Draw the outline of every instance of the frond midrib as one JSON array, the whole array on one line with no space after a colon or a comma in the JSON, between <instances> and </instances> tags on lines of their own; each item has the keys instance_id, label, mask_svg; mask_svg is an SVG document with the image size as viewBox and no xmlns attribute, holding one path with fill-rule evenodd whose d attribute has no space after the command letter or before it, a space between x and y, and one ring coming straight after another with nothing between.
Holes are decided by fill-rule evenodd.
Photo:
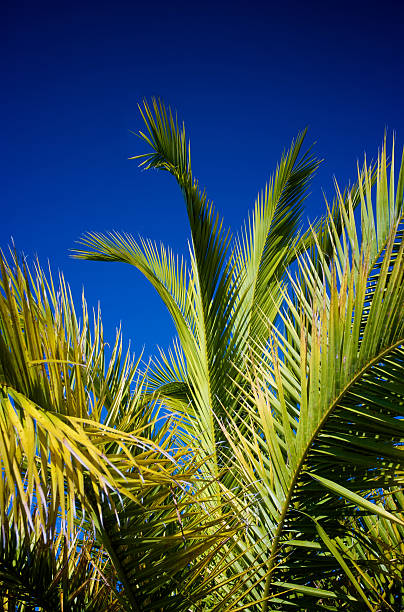
<instances>
[{"instance_id":1,"label":"frond midrib","mask_svg":"<svg viewBox=\"0 0 404 612\"><path fill-rule=\"evenodd\" d=\"M267 599L271 585L271 574L273 569L279 542L282 535L285 520L289 510L291 500L295 490L296 485L303 469L308 455L315 440L325 425L334 410L339 404L343 398L366 372L384 357L404 343L404 336L392 344L386 347L371 359L368 363L358 370L349 382L344 386L321 419L307 443L303 454L297 463L295 471L291 481L289 489L274 537L270 557L268 563L268 575L265 586L264 597L265 600L262 608L262 612L268 612L268 603Z\"/></svg>"},{"instance_id":2,"label":"frond midrib","mask_svg":"<svg viewBox=\"0 0 404 612\"><path fill-rule=\"evenodd\" d=\"M213 447L210 451L213 455L214 478L217 480L219 475L217 455L215 431L213 413L213 401L211 379L210 361L207 346L207 331L205 311L205 305L201 290L199 265L198 264L198 260L195 256L195 262L196 264L195 268L197 275L197 285L200 298L200 302L202 306L201 313L202 321L203 339L204 343L203 352L206 366L206 374L208 389L208 400L209 404L208 408L209 412L209 420L211 440Z\"/></svg>"}]
</instances>

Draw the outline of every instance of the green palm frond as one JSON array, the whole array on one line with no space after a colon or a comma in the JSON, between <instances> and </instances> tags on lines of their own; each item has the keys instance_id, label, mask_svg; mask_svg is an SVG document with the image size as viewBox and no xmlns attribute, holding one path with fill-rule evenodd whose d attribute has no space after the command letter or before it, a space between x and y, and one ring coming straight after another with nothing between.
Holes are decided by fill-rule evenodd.
<instances>
[{"instance_id":1,"label":"green palm frond","mask_svg":"<svg viewBox=\"0 0 404 612\"><path fill-rule=\"evenodd\" d=\"M88 492L93 491L96 507L110 490L116 490L135 501L149 479L162 484L173 482L165 466L173 461L173 470L177 469L171 456L164 458L148 436L145 423L136 422L137 406L141 393L133 394L130 387L137 368L127 355L123 359L119 336L113 350L111 364L105 369L105 350L100 319L96 319L92 337L90 330L86 306L83 302L81 327L79 326L69 291L62 277L58 290L54 287L52 279L47 280L39 267L34 279L15 262L15 273L3 257L1 262L0 327L0 380L1 400L0 437L0 458L3 474L3 484L0 499L0 514L2 522L6 520L8 504L12 503L15 519L24 525L25 530L33 529L32 510L36 506L45 533L52 533L58 519L69 530L73 528L76 513L84 509L91 513L95 508L88 503Z\"/></svg>"},{"instance_id":2,"label":"green palm frond","mask_svg":"<svg viewBox=\"0 0 404 612\"><path fill-rule=\"evenodd\" d=\"M141 111L146 130L138 134L151 150L132 159L140 159L142 167L167 170L176 178L185 198L191 232L190 263L189 271L163 247L159 248L143 241L138 245L130 236L89 234L82 239L83 250L74 251L74 256L87 259L128 262L138 268L151 282L166 305L175 323L187 370L187 375L164 382L160 392L170 406L173 402L178 409L178 393L192 400L184 403L184 409L188 406L195 432L209 456L213 456L212 473L218 478L217 443L224 438L212 413L220 414L223 406L233 402L234 386L249 338L251 326L262 330L262 311L275 313L280 296L277 282L284 272L289 261L285 254L293 252L290 248L308 183L319 163L308 154L299 157L304 136L300 136L283 157L275 175L266 191L266 196L258 199L250 225L251 234L245 229L241 241L233 241L230 233L223 229L223 222L192 173L189 141L176 116L159 101L153 100L151 105L145 102ZM157 363L155 380L160 379L163 372Z\"/></svg>"},{"instance_id":3,"label":"green palm frond","mask_svg":"<svg viewBox=\"0 0 404 612\"><path fill-rule=\"evenodd\" d=\"M244 410L246 426L242 429L234 422L224 430L231 445L240 481L259 497L256 503L256 531L268 534L268 574L265 595L274 598L261 609L338 609L360 610L402 605L402 585L396 569L391 575L390 592L386 591L388 567L381 562L389 557L375 544L377 531L396 534L394 546L400 545L404 527L401 498L390 495L390 490L400 488L403 477L404 352L404 255L402 197L386 197L388 171L384 149L377 168L376 221L372 221L370 191L362 201L361 233L351 209L347 213L341 196L341 233L336 229L331 214L328 229L334 249L332 262L328 265L319 245L317 255L324 264L323 275L317 273L316 258L300 257L299 264L304 287L296 281L292 283L293 295L284 294L287 308L283 316L284 334L274 328L269 344L256 346L251 359L250 392L245 395Z\"/></svg>"},{"instance_id":4,"label":"green palm frond","mask_svg":"<svg viewBox=\"0 0 404 612\"><path fill-rule=\"evenodd\" d=\"M51 280L50 298L46 294L47 288L39 271L36 285L31 285L27 276L18 265L15 273L3 258L0 303L0 374L1 396L1 461L4 477L4 495L0 504L2 522L6 520L7 508L5 501L8 495L12 496L16 517L32 527L31 508L33 503L37 503L43 526L55 525L60 506L63 521L72 525L77 499L85 503L84 483L81 469L88 470L91 485L104 492L113 478L111 467L101 462L102 452L92 441L78 421L89 418L84 382L87 373L82 348L82 337L77 326L77 320L73 311L65 328L63 323L69 303L67 289L62 279L60 297L56 293ZM48 494L52 503L48 505ZM49 474L50 463L53 469Z\"/></svg>"},{"instance_id":5,"label":"green palm frond","mask_svg":"<svg viewBox=\"0 0 404 612\"><path fill-rule=\"evenodd\" d=\"M288 266L295 256L296 236L301 218L303 202L307 196L307 188L320 162L307 152L300 156L306 132L302 132L292 143L289 150L283 154L275 173L257 198L253 212L244 227L237 244L237 268L242 278L238 291L243 300L243 311L248 311L247 324L247 342L260 341L267 332L268 320L274 321L283 297L279 287L279 282Z\"/></svg>"},{"instance_id":6,"label":"green palm frond","mask_svg":"<svg viewBox=\"0 0 404 612\"><path fill-rule=\"evenodd\" d=\"M238 518L232 513L226 513L214 506L205 486L201 485L200 490L194 489L192 496L185 491L155 487L146 493L141 506L128 501L118 507L117 515L104 513L103 524L97 529L98 537L110 554L121 581L124 577L122 597L128 598L128 609L185 611L194 606L202 605L207 592L215 596L220 587L209 575L213 566L212 560L225 543L239 537L240 527Z\"/></svg>"},{"instance_id":7,"label":"green palm frond","mask_svg":"<svg viewBox=\"0 0 404 612\"><path fill-rule=\"evenodd\" d=\"M84 244L93 250L75 253L80 257L99 259L117 259L134 264L149 278L166 304L175 323L185 356L190 384L190 392L198 408L195 412L199 425L199 432L209 455L215 455L215 430L212 408L217 405L217 397L223 393L227 359L226 355L232 342L231 326L223 323L231 318L234 309L235 295L231 290L233 269L228 256L229 234L224 232L221 220L191 174L190 156L184 128L180 128L170 109L167 111L161 103L154 101L152 110L145 102L143 114L148 135L139 134L153 151L145 156L142 163L148 168L154 167L169 170L177 180L184 194L190 223L192 240L191 251L191 268L188 280L186 271L179 273L177 264L168 265L168 259L157 253L157 249L145 249L145 242L141 253L130 237L104 237L91 234L84 239ZM183 299L179 308L176 295L181 294Z\"/></svg>"},{"instance_id":8,"label":"green palm frond","mask_svg":"<svg viewBox=\"0 0 404 612\"><path fill-rule=\"evenodd\" d=\"M187 335L192 332L195 325L190 308L190 301L188 285L189 275L186 264L183 259L176 257L170 249L166 249L163 245L159 247L151 241L140 239L140 245L135 241L131 235L115 233L105 234L89 234L81 239L80 243L90 250L73 251L75 257L85 259L90 258L99 261L113 261L127 263L137 268L152 284L162 299L169 311L176 325L177 330L183 342L187 343Z\"/></svg>"},{"instance_id":9,"label":"green palm frond","mask_svg":"<svg viewBox=\"0 0 404 612\"><path fill-rule=\"evenodd\" d=\"M237 295L233 287L234 264L232 260L231 234L223 229L223 222L194 177L191 170L190 146L187 140L184 125L180 128L170 109L166 110L162 103L153 99L152 108L145 102L142 114L146 125L147 135L140 133L140 137L151 147L152 152L140 157L147 168L161 168L167 170L176 178L185 198L191 233L191 250L190 307L193 313L195 336L194 346L182 345L186 359L191 392L195 406L194 412L198 427L198 432L209 455L215 457L217 431L212 411L220 409L220 400L225 392L231 362L228 357L233 353L233 346L236 340L231 323L235 315ZM217 478L217 460L212 466Z\"/></svg>"}]
</instances>

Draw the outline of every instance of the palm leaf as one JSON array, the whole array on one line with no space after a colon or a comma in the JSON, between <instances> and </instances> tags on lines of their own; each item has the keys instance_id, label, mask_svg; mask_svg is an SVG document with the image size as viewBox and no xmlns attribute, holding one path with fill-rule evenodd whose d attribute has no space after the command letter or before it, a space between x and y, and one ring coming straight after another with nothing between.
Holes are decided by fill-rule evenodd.
<instances>
[{"instance_id":1,"label":"palm leaf","mask_svg":"<svg viewBox=\"0 0 404 612\"><path fill-rule=\"evenodd\" d=\"M262 339L267 332L268 320L274 321L282 299L279 282L287 268L295 256L296 236L301 218L303 204L309 183L320 163L308 152L300 156L306 131L296 137L296 141L292 143L289 150L283 154L274 174L256 200L253 213L249 218L237 243L237 266L242 280L238 288L239 295L243 297L243 311L248 311L247 324L247 344Z\"/></svg>"},{"instance_id":2,"label":"palm leaf","mask_svg":"<svg viewBox=\"0 0 404 612\"><path fill-rule=\"evenodd\" d=\"M130 236L89 234L80 241L85 249L73 252L77 258L127 262L138 268L151 282L168 308L176 326L187 370L186 377L171 377L160 391L168 404L189 412L199 438L208 455L212 457L211 468L216 479L218 475L217 443L223 438L217 425L212 413L220 414L223 406L233 401L232 380L236 379L252 324L262 330L261 311L275 313L279 292L276 283L283 273L289 260L283 256L288 251L299 218L307 184L319 164L308 153L299 158L304 135L299 136L288 153L283 156L274 178L267 188L265 197L259 198L250 224L251 236L245 231L240 242L232 244L230 232L223 230L223 222L192 174L190 148L184 126L180 125L176 116L159 101L153 100L151 105L145 102L141 111L146 129L138 134L150 151L136 157L145 169L156 168L170 172L176 178L185 198L191 233L189 278L184 266L164 249L143 241L138 245ZM161 379L163 372L157 364L155 380ZM187 402L178 401L178 389Z\"/></svg>"},{"instance_id":3,"label":"palm leaf","mask_svg":"<svg viewBox=\"0 0 404 612\"><path fill-rule=\"evenodd\" d=\"M271 344L255 346L251 363L250 393L244 393L245 428L224 427L233 450L240 481L259 496L255 506L257 533L270 533L265 597L273 596L280 601L263 603L263 610L296 605L298 609L346 606L350 609L377 609L385 597L393 598L393 608L400 605L401 590L398 582L392 583L389 596L380 586L385 566L378 560L371 530L382 523L400 531L404 526L404 517L396 506L377 503L374 491L384 491L388 498L390 489L402 482L403 456L401 447L404 431L401 423L404 405L403 371L404 311L402 200L386 198L387 170L386 157L384 152L379 160L375 223L371 222L369 194L362 204L362 232L358 231L352 211L341 214L342 234L337 231L330 215L329 230L334 250L331 263L321 276L317 273L316 258L300 257L300 271L305 287L294 281L292 297L284 293L288 308L283 318L285 334L273 328ZM364 541L373 555L358 555L357 546ZM332 585L326 597L321 591L321 584ZM317 242L317 257L326 262ZM377 237L378 250L374 248L375 233Z\"/></svg>"}]
</instances>

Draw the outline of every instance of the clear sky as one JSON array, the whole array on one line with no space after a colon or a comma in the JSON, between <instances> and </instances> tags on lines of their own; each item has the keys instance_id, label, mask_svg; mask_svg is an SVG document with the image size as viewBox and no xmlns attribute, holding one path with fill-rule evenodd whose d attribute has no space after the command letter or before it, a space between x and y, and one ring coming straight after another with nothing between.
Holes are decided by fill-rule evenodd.
<instances>
[{"instance_id":1,"label":"clear sky","mask_svg":"<svg viewBox=\"0 0 404 612\"><path fill-rule=\"evenodd\" d=\"M137 104L144 97L159 96L176 108L186 123L192 144L193 170L232 230L237 230L274 167L281 152L300 129L309 126L307 145L316 142L316 153L325 160L313 184L306 214L313 219L323 208L322 188L331 197L333 173L342 185L355 176L357 159L376 156L385 128L396 131L400 151L404 140L404 100L403 3L386 1L377 3L307 2L149 2L100 1L42 2L7 0L1 11L2 113L0 248L6 248L12 235L17 248L31 258L37 253L43 266L49 258L54 271L63 270L78 301L83 284L90 308L100 300L107 339L113 337L115 328L122 320L124 334L137 352L144 346L148 355L157 343L166 348L175 332L168 317L153 290L135 269L123 265L75 261L67 254L84 231L120 230L161 241L186 254L188 234L184 205L172 177L154 172L141 172L129 156L143 152L140 141L129 132L142 129Z\"/></svg>"}]
</instances>

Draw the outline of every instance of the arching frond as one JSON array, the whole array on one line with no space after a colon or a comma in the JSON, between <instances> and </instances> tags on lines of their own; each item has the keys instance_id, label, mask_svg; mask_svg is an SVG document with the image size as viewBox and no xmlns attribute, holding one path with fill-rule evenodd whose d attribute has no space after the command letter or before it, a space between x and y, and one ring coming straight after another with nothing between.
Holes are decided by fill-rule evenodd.
<instances>
[{"instance_id":1,"label":"arching frond","mask_svg":"<svg viewBox=\"0 0 404 612\"><path fill-rule=\"evenodd\" d=\"M308 196L306 192L310 181L319 165L319 161L308 152L300 156L303 143L306 132L302 132L292 143L289 150L283 154L274 174L256 200L254 210L244 227L237 244L236 262L242 281L238 287L239 294L244 303L242 311L249 313L246 319L247 329L247 343L261 340L267 332L268 320L274 321L282 299L282 294L279 288L279 282L288 266L295 256L296 238L301 218L303 200Z\"/></svg>"},{"instance_id":2,"label":"arching frond","mask_svg":"<svg viewBox=\"0 0 404 612\"><path fill-rule=\"evenodd\" d=\"M223 437L212 413L220 414L223 406L233 401L233 381L237 376L252 327L263 332L262 313L275 312L280 296L277 284L289 261L290 246L299 216L307 185L319 163L308 154L299 157L303 140L302 134L282 159L264 199L257 201L250 234L246 231L237 248L229 232L223 229L223 222L192 173L189 142L183 125L179 124L177 117L159 101L153 99L151 105L145 102L141 110L146 129L138 134L150 151L134 157L140 160L143 167L167 170L175 177L184 195L191 231L190 260L190 277L165 249L143 242L139 246L130 236L89 234L81 240L84 250L74 252L76 257L99 260L124 261L137 267L151 282L166 305L176 326L187 369L188 395L192 400L190 408L195 430L208 454L214 458L212 468L216 478L218 461L215 457L217 444ZM178 382L185 392L180 379L168 387L165 382L161 392L169 404L178 400Z\"/></svg>"},{"instance_id":3,"label":"arching frond","mask_svg":"<svg viewBox=\"0 0 404 612\"><path fill-rule=\"evenodd\" d=\"M261 609L338 609L361 610L396 609L403 605L402 583L395 568L396 557L388 553L389 546L400 546L404 525L400 488L403 476L404 353L404 254L402 201L390 200L382 186L387 183L387 165L384 151L379 161L376 206L379 221L372 222L370 192L362 203L362 232L351 212L342 212L342 234L336 230L331 217L328 229L334 249L331 263L327 264L318 244L318 255L324 264L324 275L318 275L315 260L303 256L299 261L304 290L297 281L293 284L293 296L284 293L288 308L284 317L285 335L274 328L270 344L256 346L251 361L251 392L244 397L245 422L250 426L243 431L233 423L225 430L233 451L240 482L247 483L260 500L255 503L257 533L268 533L267 552L257 551L257 555L268 554L265 597L272 597ZM384 225L389 218L389 229Z\"/></svg>"}]
</instances>

